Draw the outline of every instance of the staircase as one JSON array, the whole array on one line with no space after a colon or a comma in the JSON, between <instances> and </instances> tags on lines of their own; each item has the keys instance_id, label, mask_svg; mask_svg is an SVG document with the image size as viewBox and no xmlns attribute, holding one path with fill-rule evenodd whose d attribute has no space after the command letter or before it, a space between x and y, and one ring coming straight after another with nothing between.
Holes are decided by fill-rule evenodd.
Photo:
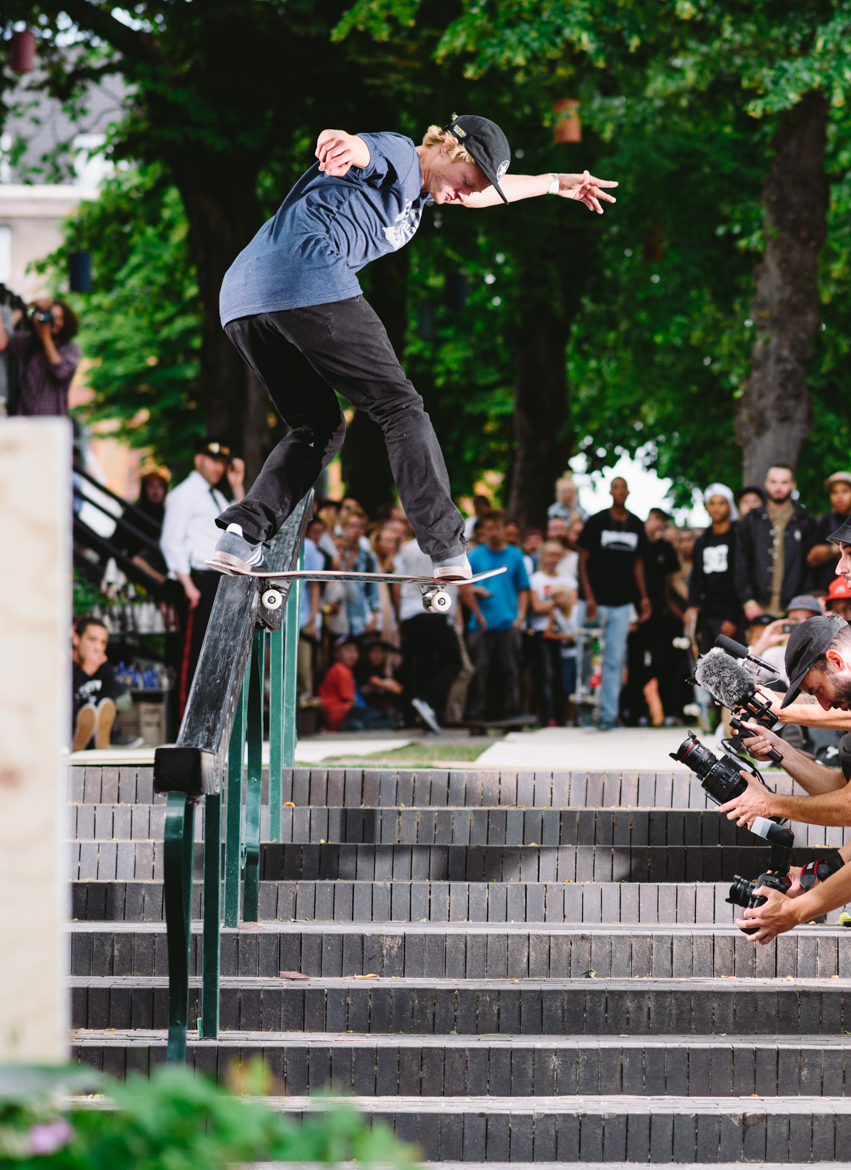
<instances>
[{"instance_id":1,"label":"staircase","mask_svg":"<svg viewBox=\"0 0 851 1170\"><path fill-rule=\"evenodd\" d=\"M768 851L709 807L699 783L686 773L408 771L314 768L284 772L282 843L270 843L264 781L259 923L222 931L221 1039L189 1041L188 1060L196 1069L224 1080L230 1063L263 1056L282 1094L270 1103L297 1115L311 1106L307 1096L329 1087L344 1093L444 1167L485 1163L607 1165L849 1164L851 1154L851 930L827 924L802 928L760 948L733 927L725 898L735 873L754 879L768 863ZM152 1068L166 1059L167 967L162 888L163 797L153 797L151 768L70 768L73 904L71 971L74 1059L116 1076ZM798 864L843 842L843 830L795 826ZM199 1011L200 934L193 934L191 1023ZM196 828L193 916L200 931L201 817Z\"/></svg>"}]
</instances>

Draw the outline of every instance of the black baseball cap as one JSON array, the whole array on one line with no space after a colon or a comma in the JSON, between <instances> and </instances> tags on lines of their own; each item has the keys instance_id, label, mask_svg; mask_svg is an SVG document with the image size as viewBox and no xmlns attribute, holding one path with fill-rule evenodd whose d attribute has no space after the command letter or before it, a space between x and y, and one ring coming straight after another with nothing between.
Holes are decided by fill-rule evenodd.
<instances>
[{"instance_id":1,"label":"black baseball cap","mask_svg":"<svg viewBox=\"0 0 851 1170\"><path fill-rule=\"evenodd\" d=\"M835 617L821 615L810 619L796 626L789 638L785 651L785 666L789 681L789 687L780 706L786 708L798 695L804 678L815 662L822 658L844 624L838 623Z\"/></svg>"},{"instance_id":2,"label":"black baseball cap","mask_svg":"<svg viewBox=\"0 0 851 1170\"><path fill-rule=\"evenodd\" d=\"M196 441L195 454L205 454L215 458L220 458L224 460L230 460L232 456L231 446L226 442L218 438L212 437L207 437Z\"/></svg>"},{"instance_id":3,"label":"black baseball cap","mask_svg":"<svg viewBox=\"0 0 851 1170\"><path fill-rule=\"evenodd\" d=\"M849 517L838 529L828 536L827 540L831 543L846 543L851 544L851 517Z\"/></svg>"},{"instance_id":4,"label":"black baseball cap","mask_svg":"<svg viewBox=\"0 0 851 1170\"><path fill-rule=\"evenodd\" d=\"M511 152L505 133L493 122L477 115L460 115L453 118L452 122L442 128L454 135L473 158L486 177L496 190L505 203L509 202L499 183L509 167L511 159Z\"/></svg>"}]
</instances>

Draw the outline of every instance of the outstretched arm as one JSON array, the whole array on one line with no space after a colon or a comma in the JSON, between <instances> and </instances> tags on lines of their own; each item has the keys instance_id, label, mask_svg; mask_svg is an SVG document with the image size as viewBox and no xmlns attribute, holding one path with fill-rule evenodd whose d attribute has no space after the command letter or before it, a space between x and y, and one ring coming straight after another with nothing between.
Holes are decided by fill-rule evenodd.
<instances>
[{"instance_id":1,"label":"outstretched arm","mask_svg":"<svg viewBox=\"0 0 851 1170\"><path fill-rule=\"evenodd\" d=\"M589 209L602 214L601 200L612 203L617 201L602 188L618 187L618 182L594 178L587 170L580 174L559 174L559 196L584 203ZM499 183L510 202L548 194L551 182L550 173L536 176L505 175ZM462 203L467 207L479 208L501 204L502 200L491 185L483 191L470 194Z\"/></svg>"}]
</instances>

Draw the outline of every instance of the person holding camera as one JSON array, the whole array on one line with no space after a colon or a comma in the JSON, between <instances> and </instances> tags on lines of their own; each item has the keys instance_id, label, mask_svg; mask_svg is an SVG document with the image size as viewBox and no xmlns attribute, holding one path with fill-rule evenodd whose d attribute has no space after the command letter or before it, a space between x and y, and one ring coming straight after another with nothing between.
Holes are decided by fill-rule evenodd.
<instances>
[{"instance_id":1,"label":"person holding camera","mask_svg":"<svg viewBox=\"0 0 851 1170\"><path fill-rule=\"evenodd\" d=\"M67 416L69 389L82 355L79 346L72 341L79 329L76 315L64 302L41 298L35 301L30 320L30 330L8 333L0 317L0 350L17 360L18 369L16 414L28 416Z\"/></svg>"},{"instance_id":2,"label":"person holding camera","mask_svg":"<svg viewBox=\"0 0 851 1170\"><path fill-rule=\"evenodd\" d=\"M805 797L781 795L773 792L742 771L748 787L737 797L722 805L719 810L740 826L751 826L757 817L782 817L805 823L829 826L851 826L851 735L844 735L839 746L840 768L828 768L810 759L772 731L748 723L753 734L743 744L755 759L765 758L772 748L781 755L781 767L809 794ZM825 712L851 711L851 626L835 615L824 615L802 622L791 633L786 648L785 663L790 685L779 706L780 711L788 711L801 690ZM761 697L778 698L763 688L759 688ZM847 716L843 716L846 730L851 724Z\"/></svg>"}]
</instances>

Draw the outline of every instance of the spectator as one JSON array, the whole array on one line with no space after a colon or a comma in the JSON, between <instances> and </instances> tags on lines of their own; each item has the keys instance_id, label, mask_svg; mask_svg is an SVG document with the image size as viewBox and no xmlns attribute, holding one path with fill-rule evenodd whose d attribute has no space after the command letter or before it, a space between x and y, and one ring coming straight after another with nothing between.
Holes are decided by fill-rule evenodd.
<instances>
[{"instance_id":1,"label":"spectator","mask_svg":"<svg viewBox=\"0 0 851 1170\"><path fill-rule=\"evenodd\" d=\"M529 627L533 630L536 671L542 719L547 726L557 725L556 713L563 707L561 691L561 646L558 639L547 635L553 624L553 618L557 605L554 594L557 589L567 589L569 596L568 615L576 598L576 583L574 578L563 578L558 575L558 566L563 554L562 546L557 541L548 541L541 547L540 566L531 578Z\"/></svg>"},{"instance_id":2,"label":"spectator","mask_svg":"<svg viewBox=\"0 0 851 1170\"><path fill-rule=\"evenodd\" d=\"M371 538L371 546L378 570L382 573L394 573L394 561L400 547L399 527L388 523L375 529ZM379 602L379 620L377 630L384 642L395 646L399 646L399 637L397 616L391 586L385 582L377 582Z\"/></svg>"},{"instance_id":3,"label":"spectator","mask_svg":"<svg viewBox=\"0 0 851 1170\"><path fill-rule=\"evenodd\" d=\"M753 654L766 660L773 666L777 675L788 684L789 681L785 666L785 648L794 626L815 616L820 616L823 611L817 598L802 594L792 599L784 618L774 621L764 627L751 647Z\"/></svg>"},{"instance_id":4,"label":"spectator","mask_svg":"<svg viewBox=\"0 0 851 1170\"><path fill-rule=\"evenodd\" d=\"M755 508L764 507L766 503L766 496L763 489L754 485L750 485L740 488L735 494L735 504L739 514L739 519L743 519L747 514Z\"/></svg>"},{"instance_id":5,"label":"spectator","mask_svg":"<svg viewBox=\"0 0 851 1170\"><path fill-rule=\"evenodd\" d=\"M558 567L558 575L564 577L573 577L578 583L578 553L576 544L571 538L571 527L568 520L559 516L549 518L547 525L546 537L547 541L557 541L563 549L563 555Z\"/></svg>"},{"instance_id":6,"label":"spectator","mask_svg":"<svg viewBox=\"0 0 851 1170\"><path fill-rule=\"evenodd\" d=\"M787 466L776 465L769 468L765 483L767 502L765 506L751 509L740 523L737 540L735 576L737 591L747 616L751 620L763 612L781 613L793 597L801 593L808 573L807 554L813 543L814 519L806 510L792 499L795 483L794 472Z\"/></svg>"},{"instance_id":7,"label":"spectator","mask_svg":"<svg viewBox=\"0 0 851 1170\"><path fill-rule=\"evenodd\" d=\"M666 726L683 720L685 706L690 703L694 695L693 689L686 681L690 673L688 658L685 650L674 645L674 641L682 638L685 630L685 614L688 607L689 584L693 566L693 555L696 537L692 529L684 527L676 529L674 546L677 557L677 569L666 578L665 589L667 643L669 653L668 666L660 691L665 716L663 721Z\"/></svg>"},{"instance_id":8,"label":"spectator","mask_svg":"<svg viewBox=\"0 0 851 1170\"><path fill-rule=\"evenodd\" d=\"M716 637L721 634L735 639L742 619L742 610L736 590L734 576L737 514L732 491L722 483L712 483L704 492L704 503L712 523L695 542L693 553L693 566L689 582L688 607L685 614L686 629L694 629L701 654L705 654L714 647Z\"/></svg>"},{"instance_id":9,"label":"spectator","mask_svg":"<svg viewBox=\"0 0 851 1170\"><path fill-rule=\"evenodd\" d=\"M374 633L377 629L380 610L380 602L377 582L347 581L344 585L349 635L355 637ZM365 537L365 521L361 513L350 508L344 527L345 543L338 544L341 570L354 573L375 573L377 569L376 559Z\"/></svg>"},{"instance_id":10,"label":"spectator","mask_svg":"<svg viewBox=\"0 0 851 1170\"><path fill-rule=\"evenodd\" d=\"M63 302L40 297L36 302L30 320L30 331L7 333L0 317L0 351L8 350L10 357L17 360L18 384L16 414L31 416L67 416L69 387L81 358L81 351L73 340L79 329L76 314Z\"/></svg>"},{"instance_id":11,"label":"spectator","mask_svg":"<svg viewBox=\"0 0 851 1170\"><path fill-rule=\"evenodd\" d=\"M646 702L651 724L659 727L665 719L665 702L662 692L666 689L671 657L671 638L670 619L665 606L666 583L680 568L676 550L664 535L671 518L661 507L650 508L644 527L646 542L643 561L646 592L650 601L651 615L647 621L636 626L630 634L628 642L628 688L624 700L632 721L645 722L642 699Z\"/></svg>"},{"instance_id":12,"label":"spectator","mask_svg":"<svg viewBox=\"0 0 851 1170\"><path fill-rule=\"evenodd\" d=\"M569 523L573 514L577 514L583 522L586 518L586 514L579 504L577 487L570 472L567 472L556 481L555 488L556 501L548 507L548 518L560 517Z\"/></svg>"},{"instance_id":13,"label":"spectator","mask_svg":"<svg viewBox=\"0 0 851 1170\"><path fill-rule=\"evenodd\" d=\"M0 416L15 413L17 394L17 368L12 366L7 344L5 351L0 353ZM25 314L26 308L24 301L0 282L0 322L7 338L11 338L16 327ZM0 343L0 351L5 348Z\"/></svg>"},{"instance_id":14,"label":"spectator","mask_svg":"<svg viewBox=\"0 0 851 1170\"><path fill-rule=\"evenodd\" d=\"M617 725L619 702L624 659L634 600L640 603L640 621L647 621L651 615L651 604L646 591L643 560L647 543L644 528L640 520L624 507L630 491L623 477L615 477L610 484L612 506L594 515L586 522L579 540L579 573L582 593L576 620L590 624L597 620L606 629L600 693L599 728L607 731Z\"/></svg>"},{"instance_id":15,"label":"spectator","mask_svg":"<svg viewBox=\"0 0 851 1170\"><path fill-rule=\"evenodd\" d=\"M807 555L807 561L810 567L810 583L813 590L820 594L827 593L835 576L836 562L840 554L839 546L828 542L828 536L844 524L851 514L851 472L835 472L825 482L825 487L828 491L831 507L830 511L818 517L815 524L814 535L815 543Z\"/></svg>"},{"instance_id":16,"label":"spectator","mask_svg":"<svg viewBox=\"0 0 851 1170\"><path fill-rule=\"evenodd\" d=\"M333 500L325 500L320 503L316 510L316 515L324 525L324 532L316 543L323 553L333 561L338 556L334 538L338 525L338 518L340 510L340 502Z\"/></svg>"},{"instance_id":17,"label":"spectator","mask_svg":"<svg viewBox=\"0 0 851 1170\"><path fill-rule=\"evenodd\" d=\"M507 520L505 526L505 533L507 544L520 548L520 529L518 524L512 520Z\"/></svg>"},{"instance_id":18,"label":"spectator","mask_svg":"<svg viewBox=\"0 0 851 1170\"><path fill-rule=\"evenodd\" d=\"M319 632L321 593L322 585L318 582L303 582L300 603L298 656L297 665L297 691L300 696L313 697L314 671ZM318 545L326 528L322 521L314 517L307 526L303 543L304 569L313 572L326 570L327 558Z\"/></svg>"},{"instance_id":19,"label":"spectator","mask_svg":"<svg viewBox=\"0 0 851 1170\"><path fill-rule=\"evenodd\" d=\"M72 752L85 751L94 737L97 750L107 750L110 745L110 739L118 708L128 710L132 700L124 685L117 681L112 667L108 663L106 652L108 632L102 622L92 617L84 617L76 621L73 636L72 667L73 674L72 689L73 723L72 737ZM124 746L137 747L142 739L128 741Z\"/></svg>"},{"instance_id":20,"label":"spectator","mask_svg":"<svg viewBox=\"0 0 851 1170\"><path fill-rule=\"evenodd\" d=\"M488 680L491 664L496 662L500 677L502 694L502 719L507 720L519 715L519 672L521 631L525 623L530 585L520 551L507 543L505 536L505 515L501 510L490 510L482 519L482 544L475 548L469 558L473 574L505 566L508 571L483 583L486 587L462 586L462 596L472 612L468 642L470 655L476 670L471 689L469 717L472 721L482 719L485 714Z\"/></svg>"},{"instance_id":21,"label":"spectator","mask_svg":"<svg viewBox=\"0 0 851 1170\"><path fill-rule=\"evenodd\" d=\"M475 524L482 519L487 512L491 509L491 502L487 496L478 494L473 496L473 505L474 511L473 515L465 519L464 528L464 534L469 542L471 538Z\"/></svg>"},{"instance_id":22,"label":"spectator","mask_svg":"<svg viewBox=\"0 0 851 1170\"><path fill-rule=\"evenodd\" d=\"M180 678L180 710L182 716L194 676L221 574L207 566L221 533L215 520L229 504L217 487L226 476L236 502L243 498L244 465L242 460L232 457L230 446L221 439L207 438L197 443L193 472L167 496L160 547L171 576L179 581L184 590L189 608Z\"/></svg>"},{"instance_id":23,"label":"spectator","mask_svg":"<svg viewBox=\"0 0 851 1170\"><path fill-rule=\"evenodd\" d=\"M537 567L540 550L544 542L544 534L539 528L530 528L523 531L521 547L528 577L535 571Z\"/></svg>"},{"instance_id":24,"label":"spectator","mask_svg":"<svg viewBox=\"0 0 851 1170\"><path fill-rule=\"evenodd\" d=\"M412 582L393 586L399 617L405 691L411 706L426 726L435 734L444 734L440 719L445 718L445 706L448 693L461 669L462 662L456 634L451 624L451 616L424 612L420 588ZM394 559L395 573L407 576L432 576L431 559L422 552L415 540L404 545Z\"/></svg>"},{"instance_id":25,"label":"spectator","mask_svg":"<svg viewBox=\"0 0 851 1170\"><path fill-rule=\"evenodd\" d=\"M567 703L568 725L572 725L576 717L572 697L576 689L577 667L576 634L577 627L575 599L575 592L563 585L557 585L552 592L552 598L555 604L544 637L555 642L559 646L561 677L561 688L563 696Z\"/></svg>"},{"instance_id":26,"label":"spectator","mask_svg":"<svg viewBox=\"0 0 851 1170\"><path fill-rule=\"evenodd\" d=\"M386 728L394 726L381 712L368 706L358 692L353 671L359 657L358 644L353 638L344 638L335 646L335 662L328 671L319 689L319 696L322 704L324 729L328 731L357 731Z\"/></svg>"},{"instance_id":27,"label":"spectator","mask_svg":"<svg viewBox=\"0 0 851 1170\"><path fill-rule=\"evenodd\" d=\"M826 611L836 613L845 620L851 622L851 587L844 577L835 577L831 583L826 600Z\"/></svg>"},{"instance_id":28,"label":"spectator","mask_svg":"<svg viewBox=\"0 0 851 1170\"><path fill-rule=\"evenodd\" d=\"M168 570L161 552L159 544L165 513L165 500L168 490L170 474L166 469L154 469L143 475L140 482L140 491L134 507L144 514L157 528L157 538L151 537L150 543L146 543L140 538L122 529L122 525L120 521L116 531L116 541L121 541L120 545L142 568L163 580ZM146 537L148 530L136 526ZM133 517L131 513L127 518L133 524Z\"/></svg>"},{"instance_id":29,"label":"spectator","mask_svg":"<svg viewBox=\"0 0 851 1170\"><path fill-rule=\"evenodd\" d=\"M404 687L395 676L393 659L398 657L395 646L379 640L365 641L353 673L358 690L367 704L380 712L394 728L397 724L397 716Z\"/></svg>"}]
</instances>

